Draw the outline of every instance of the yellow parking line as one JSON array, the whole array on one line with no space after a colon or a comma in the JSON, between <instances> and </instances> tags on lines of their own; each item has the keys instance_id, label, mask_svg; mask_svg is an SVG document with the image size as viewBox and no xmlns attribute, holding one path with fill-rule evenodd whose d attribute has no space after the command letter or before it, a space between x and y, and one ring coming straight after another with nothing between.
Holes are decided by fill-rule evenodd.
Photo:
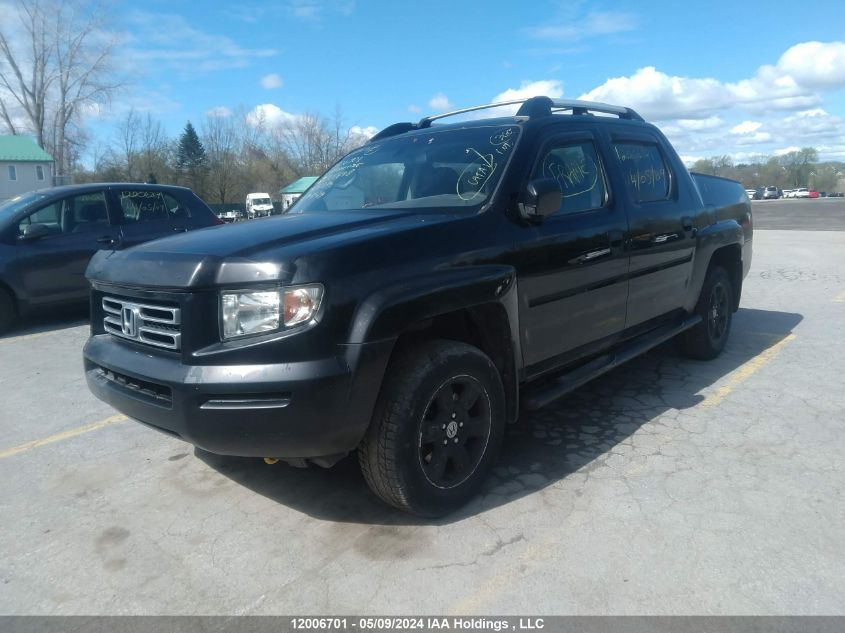
<instances>
[{"instance_id":1,"label":"yellow parking line","mask_svg":"<svg viewBox=\"0 0 845 633\"><path fill-rule=\"evenodd\" d=\"M65 431L48 437L28 442L5 450L0 453L0 459L10 457L27 451L32 449L67 439L92 431L100 429L115 423L124 421L128 419L125 415L117 414L96 422Z\"/></svg>"},{"instance_id":2,"label":"yellow parking line","mask_svg":"<svg viewBox=\"0 0 845 633\"><path fill-rule=\"evenodd\" d=\"M713 407L721 402L742 383L766 364L776 357L785 346L795 338L795 334L791 334L786 337L751 360L732 373L727 383L721 387L715 392L706 397L698 406L706 408Z\"/></svg>"}]
</instances>

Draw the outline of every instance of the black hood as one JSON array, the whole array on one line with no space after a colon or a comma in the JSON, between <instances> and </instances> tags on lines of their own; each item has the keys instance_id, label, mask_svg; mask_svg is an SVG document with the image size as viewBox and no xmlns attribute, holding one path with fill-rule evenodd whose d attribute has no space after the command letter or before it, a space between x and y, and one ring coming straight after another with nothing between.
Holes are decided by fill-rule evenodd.
<instances>
[{"instance_id":1,"label":"black hood","mask_svg":"<svg viewBox=\"0 0 845 633\"><path fill-rule=\"evenodd\" d=\"M293 272L291 263L294 258L313 252L318 252L355 241L373 239L378 236L416 228L448 220L451 216L441 213L432 214L392 210L367 209L356 211L322 212L287 215L208 228L175 235L145 243L123 251L101 251L91 260L86 276L93 281L140 287L183 288L269 281L288 282Z\"/></svg>"}]
</instances>

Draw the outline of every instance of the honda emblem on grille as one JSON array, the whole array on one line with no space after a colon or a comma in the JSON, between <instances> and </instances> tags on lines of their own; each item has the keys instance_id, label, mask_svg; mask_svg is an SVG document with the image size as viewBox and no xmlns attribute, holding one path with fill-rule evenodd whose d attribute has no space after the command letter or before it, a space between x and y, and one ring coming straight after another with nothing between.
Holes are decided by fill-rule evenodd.
<instances>
[{"instance_id":1,"label":"honda emblem on grille","mask_svg":"<svg viewBox=\"0 0 845 633\"><path fill-rule=\"evenodd\" d=\"M122 332L125 336L135 338L138 334L138 309L132 306L124 306L121 311L121 328Z\"/></svg>"}]
</instances>

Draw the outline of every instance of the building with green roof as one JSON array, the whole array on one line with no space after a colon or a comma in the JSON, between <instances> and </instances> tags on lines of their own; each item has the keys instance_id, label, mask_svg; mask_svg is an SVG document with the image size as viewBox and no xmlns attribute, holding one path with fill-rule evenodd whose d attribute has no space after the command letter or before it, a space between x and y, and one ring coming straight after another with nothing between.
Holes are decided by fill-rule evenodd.
<instances>
[{"instance_id":1,"label":"building with green roof","mask_svg":"<svg viewBox=\"0 0 845 633\"><path fill-rule=\"evenodd\" d=\"M302 177L292 183L280 189L280 192L283 214L319 177Z\"/></svg>"},{"instance_id":2,"label":"building with green roof","mask_svg":"<svg viewBox=\"0 0 845 633\"><path fill-rule=\"evenodd\" d=\"M54 161L53 157L38 146L34 139L28 136L6 136L0 135L0 201L34 190L51 187L53 183L52 172Z\"/></svg>"}]
</instances>

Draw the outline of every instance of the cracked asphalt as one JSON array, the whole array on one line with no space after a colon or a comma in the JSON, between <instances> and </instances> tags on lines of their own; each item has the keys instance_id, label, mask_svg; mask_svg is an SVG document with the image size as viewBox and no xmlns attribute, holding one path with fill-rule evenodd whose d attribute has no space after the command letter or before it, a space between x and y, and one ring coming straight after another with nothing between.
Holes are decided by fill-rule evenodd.
<instances>
[{"instance_id":1,"label":"cracked asphalt","mask_svg":"<svg viewBox=\"0 0 845 633\"><path fill-rule=\"evenodd\" d=\"M845 614L845 326L845 233L839 231L757 231L754 260L726 352L712 363L686 360L670 342L523 420L508 433L504 454L483 494L460 513L432 524L386 509L370 495L352 459L330 470L267 466L260 460L217 457L121 418L86 392L79 354L88 329L76 316L47 321L0 338L0 614Z\"/></svg>"}]
</instances>

